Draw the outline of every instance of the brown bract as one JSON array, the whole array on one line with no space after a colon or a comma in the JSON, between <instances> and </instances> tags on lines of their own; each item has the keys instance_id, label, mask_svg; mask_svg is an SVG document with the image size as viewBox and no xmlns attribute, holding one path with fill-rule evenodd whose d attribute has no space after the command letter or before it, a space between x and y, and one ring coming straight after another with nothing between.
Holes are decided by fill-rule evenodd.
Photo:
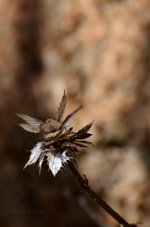
<instances>
[{"instance_id":1,"label":"brown bract","mask_svg":"<svg viewBox=\"0 0 150 227\"><path fill-rule=\"evenodd\" d=\"M92 143L86 140L86 139L92 135L88 132L92 125L92 123L88 124L78 131L76 132L73 131L73 127L70 127L70 123L74 115L82 108L81 106L76 109L63 120L62 119L65 109L67 102L67 96L65 90L61 102L58 108L55 119L48 118L45 122L42 121L24 114L16 114L26 122L20 125L23 129L32 133L40 133L42 138L40 142L39 141L31 151L30 157L28 161L25 166L25 167L29 165L33 164L39 161L39 169L40 171L44 160L46 158L49 168L53 174L55 176L61 168L67 164L68 162L73 160L76 152L78 152L81 148L85 148Z\"/></svg>"}]
</instances>

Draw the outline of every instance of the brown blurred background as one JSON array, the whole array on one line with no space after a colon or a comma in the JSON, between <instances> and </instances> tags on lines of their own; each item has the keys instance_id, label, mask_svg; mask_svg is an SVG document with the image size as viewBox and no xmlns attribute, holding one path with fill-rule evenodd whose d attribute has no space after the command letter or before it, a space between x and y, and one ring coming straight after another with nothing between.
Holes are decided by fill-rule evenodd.
<instances>
[{"instance_id":1,"label":"brown blurred background","mask_svg":"<svg viewBox=\"0 0 150 227\"><path fill-rule=\"evenodd\" d=\"M79 169L88 177L90 185L115 209L130 222L143 223L139 226L149 227L150 219L150 0L78 0L74 1L66 0L17 0L13 1L1 0L0 6L0 135L1 168L0 173L1 182L0 191L1 208L0 217L0 226L17 227L35 226L66 227L96 227L119 226L112 219L85 196L69 170L62 171L54 178L46 166L39 177L37 165L31 166L24 170L22 170L29 156L29 152L25 152L31 149L38 140L37 136L25 132L17 126L19 119L15 116L19 111L37 118L44 119L56 110L65 88L69 96L69 100L66 112L67 114L82 103L84 107L72 122L77 130L85 124L94 120L94 125L92 129L93 136L91 140L96 146L82 153L78 158Z\"/></svg>"}]
</instances>

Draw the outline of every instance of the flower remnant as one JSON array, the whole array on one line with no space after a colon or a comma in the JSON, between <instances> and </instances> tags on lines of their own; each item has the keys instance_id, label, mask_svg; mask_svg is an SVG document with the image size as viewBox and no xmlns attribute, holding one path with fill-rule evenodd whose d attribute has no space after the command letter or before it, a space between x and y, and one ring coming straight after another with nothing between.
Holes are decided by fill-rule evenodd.
<instances>
[{"instance_id":1,"label":"flower remnant","mask_svg":"<svg viewBox=\"0 0 150 227\"><path fill-rule=\"evenodd\" d=\"M76 109L63 120L62 119L65 109L67 102L67 96L65 90L61 102L55 115L55 118L48 118L45 122L29 116L24 114L16 114L26 122L20 125L23 129L29 132L34 133L39 133L41 136L41 141L39 141L31 151L30 157L28 161L25 166L26 167L37 162L38 160L39 173L44 160L47 160L48 166L54 176L58 173L58 171L70 161L73 161L75 156L76 152L80 151L80 148L85 148L92 143L86 140L86 139L93 135L88 132L92 125L92 123L88 124L78 131L76 132L73 131L73 127L70 127L70 123L74 115L82 108L81 106Z\"/></svg>"},{"instance_id":2,"label":"flower remnant","mask_svg":"<svg viewBox=\"0 0 150 227\"><path fill-rule=\"evenodd\" d=\"M88 138L93 134L88 133L93 123L89 123L78 131L74 133L73 127L70 127L70 123L73 117L81 108L81 106L76 109L63 120L62 119L65 109L67 102L67 97L64 90L64 93L61 102L55 115L55 118L49 118L45 121L42 121L24 114L16 114L26 122L20 125L23 129L32 133L39 133L41 138L34 147L31 151L29 159L24 168L25 168L29 165L35 164L38 160L39 172L40 172L44 160L46 160L49 168L54 176L58 173L61 168L67 165L80 185L87 194L102 208L112 217L119 223L120 227L137 227L137 224L130 224L114 210L100 197L96 194L90 186L89 186L87 178L82 176L78 170L75 164L75 157L76 153L80 151L81 148L85 148L92 143L86 140Z\"/></svg>"}]
</instances>

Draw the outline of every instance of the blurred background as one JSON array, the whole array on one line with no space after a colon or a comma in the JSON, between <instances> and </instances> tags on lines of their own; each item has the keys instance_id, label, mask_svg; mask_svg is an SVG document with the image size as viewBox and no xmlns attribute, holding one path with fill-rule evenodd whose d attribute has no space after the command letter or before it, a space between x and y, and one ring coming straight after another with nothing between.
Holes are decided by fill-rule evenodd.
<instances>
[{"instance_id":1,"label":"blurred background","mask_svg":"<svg viewBox=\"0 0 150 227\"><path fill-rule=\"evenodd\" d=\"M69 97L66 114L70 112L80 105L85 106L72 121L76 130L94 120L91 131L93 135L90 140L96 145L78 156L78 165L80 172L86 175L92 188L130 223L143 223L139 226L149 227L150 219L150 0L144 0L61 0L57 1L53 0L0 0L0 7L0 137L0 152L1 156L0 171L1 184L0 189L1 210L0 215L0 225L6 227L46 226L55 227L75 227L80 226L89 227L118 227L117 223L90 200L83 192L68 169L62 171L54 178L46 165L39 176L37 165L29 166L26 170L22 170L29 157L29 152L38 140L38 136L26 132L19 128L16 113L21 112L43 120L56 111L65 89Z\"/></svg>"}]
</instances>

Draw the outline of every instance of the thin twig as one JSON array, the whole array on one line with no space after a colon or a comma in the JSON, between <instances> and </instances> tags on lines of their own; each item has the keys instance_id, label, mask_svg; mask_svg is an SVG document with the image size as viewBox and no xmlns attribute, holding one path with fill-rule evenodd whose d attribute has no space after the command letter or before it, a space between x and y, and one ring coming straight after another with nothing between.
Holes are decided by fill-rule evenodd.
<instances>
[{"instance_id":1,"label":"thin twig","mask_svg":"<svg viewBox=\"0 0 150 227\"><path fill-rule=\"evenodd\" d=\"M114 210L101 198L96 194L90 186L89 187L88 180L86 178L82 177L78 170L73 162L70 162L69 165L68 165L72 173L73 173L77 180L80 185L89 196L102 208L111 216L122 226L120 227L136 227L138 226L134 224L130 224L123 218Z\"/></svg>"},{"instance_id":2,"label":"thin twig","mask_svg":"<svg viewBox=\"0 0 150 227\"><path fill-rule=\"evenodd\" d=\"M88 216L96 222L99 227L106 227L106 225L101 219L100 221L99 214L96 210L93 210L93 209L87 201L85 197L83 197L83 194L82 196L78 196L77 199L77 201L80 206L83 210L83 211L87 213Z\"/></svg>"}]
</instances>

